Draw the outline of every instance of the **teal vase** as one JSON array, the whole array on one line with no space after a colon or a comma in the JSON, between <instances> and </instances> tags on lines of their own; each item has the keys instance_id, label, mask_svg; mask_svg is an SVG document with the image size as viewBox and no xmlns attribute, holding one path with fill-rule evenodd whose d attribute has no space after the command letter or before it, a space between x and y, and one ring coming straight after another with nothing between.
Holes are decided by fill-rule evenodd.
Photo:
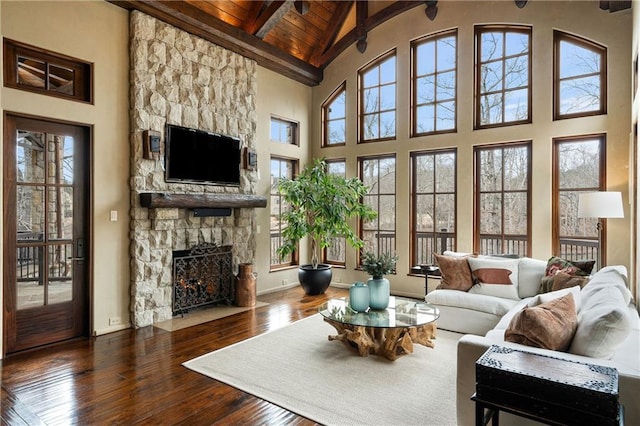
<instances>
[{"instance_id":1,"label":"teal vase","mask_svg":"<svg viewBox=\"0 0 640 426\"><path fill-rule=\"evenodd\" d=\"M382 310L387 308L389 304L390 290L390 284L387 278L383 278L377 279L371 278L367 281L367 285L369 289L369 307L373 310Z\"/></svg>"},{"instance_id":2,"label":"teal vase","mask_svg":"<svg viewBox=\"0 0 640 426\"><path fill-rule=\"evenodd\" d=\"M357 312L365 312L369 307L369 302L370 296L369 289L365 283L360 282L356 282L350 287L349 292L349 305L351 309Z\"/></svg>"}]
</instances>

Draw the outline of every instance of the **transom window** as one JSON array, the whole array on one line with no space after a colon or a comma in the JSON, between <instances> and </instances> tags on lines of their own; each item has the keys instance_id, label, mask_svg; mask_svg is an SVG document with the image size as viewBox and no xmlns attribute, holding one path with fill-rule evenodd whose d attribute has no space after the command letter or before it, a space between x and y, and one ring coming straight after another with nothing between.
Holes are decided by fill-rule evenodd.
<instances>
[{"instance_id":1,"label":"transom window","mask_svg":"<svg viewBox=\"0 0 640 426\"><path fill-rule=\"evenodd\" d=\"M297 251L281 259L277 252L278 248L283 245L282 240L282 232L286 224L281 219L282 213L290 210L290 206L285 202L278 189L278 182L283 178L292 179L297 171L297 160L286 159L284 158L272 157L270 163L270 177L271 181L270 188L270 267L272 270L297 264Z\"/></svg>"},{"instance_id":2,"label":"transom window","mask_svg":"<svg viewBox=\"0 0 640 426\"><path fill-rule=\"evenodd\" d=\"M411 265L435 264L434 253L441 253L447 250L456 250L456 149L450 150L418 152L411 153L411 221L412 225L411 236Z\"/></svg>"},{"instance_id":3,"label":"transom window","mask_svg":"<svg viewBox=\"0 0 640 426\"><path fill-rule=\"evenodd\" d=\"M514 27L476 26L476 99L475 128L482 128L493 127L531 122L531 52L530 48L531 34L531 27Z\"/></svg>"},{"instance_id":4,"label":"transom window","mask_svg":"<svg viewBox=\"0 0 640 426\"><path fill-rule=\"evenodd\" d=\"M87 62L8 39L4 39L4 59L5 63L4 86L72 100L86 102L92 102L92 81L93 65Z\"/></svg>"},{"instance_id":5,"label":"transom window","mask_svg":"<svg viewBox=\"0 0 640 426\"><path fill-rule=\"evenodd\" d=\"M323 253L324 259L324 263L341 266L346 266L346 241L344 237L334 237L328 247L324 249ZM346 163L344 159L332 159L334 160L326 159L327 171L331 174L337 175L342 177L346 177Z\"/></svg>"},{"instance_id":6,"label":"transom window","mask_svg":"<svg viewBox=\"0 0 640 426\"><path fill-rule=\"evenodd\" d=\"M411 135L416 136L451 131L455 131L456 127L457 34L457 30L430 36L411 42L413 65L412 69L413 77L412 96L413 102Z\"/></svg>"},{"instance_id":7,"label":"transom window","mask_svg":"<svg viewBox=\"0 0 640 426\"><path fill-rule=\"evenodd\" d=\"M583 137L563 138L554 139L553 174L553 250L554 254L570 260L598 259L598 243L597 218L578 218L578 201L580 193L605 190L605 135ZM606 234L603 226L602 250L604 256L606 252Z\"/></svg>"},{"instance_id":8,"label":"transom window","mask_svg":"<svg viewBox=\"0 0 640 426\"><path fill-rule=\"evenodd\" d=\"M531 180L530 141L493 146L476 147L474 151L476 186L474 193L475 201L475 217L474 250L479 253L488 255L495 254L513 254L526 257L530 255L530 192Z\"/></svg>"},{"instance_id":9,"label":"transom window","mask_svg":"<svg viewBox=\"0 0 640 426\"><path fill-rule=\"evenodd\" d=\"M323 127L323 147L342 145L346 144L346 81L326 100L322 107Z\"/></svg>"},{"instance_id":10,"label":"transom window","mask_svg":"<svg viewBox=\"0 0 640 426\"><path fill-rule=\"evenodd\" d=\"M558 31L554 31L554 119L571 118L575 117L602 114L606 113L606 61L607 51L605 47L581 38Z\"/></svg>"},{"instance_id":11,"label":"transom window","mask_svg":"<svg viewBox=\"0 0 640 426\"><path fill-rule=\"evenodd\" d=\"M376 254L389 253L395 253L396 247L396 159L394 155L360 158L358 160L360 177L363 183L369 188L369 192L364 198L363 202L378 213L377 218L367 221L361 221L360 237L364 242L363 253L369 251Z\"/></svg>"},{"instance_id":12,"label":"transom window","mask_svg":"<svg viewBox=\"0 0 640 426\"><path fill-rule=\"evenodd\" d=\"M377 59L358 72L360 92L360 121L359 142L369 142L393 139L396 135L396 57L395 50Z\"/></svg>"},{"instance_id":13,"label":"transom window","mask_svg":"<svg viewBox=\"0 0 640 426\"><path fill-rule=\"evenodd\" d=\"M296 122L277 117L272 116L270 123L270 138L272 142L274 142L286 144L299 145L298 127L298 123Z\"/></svg>"}]
</instances>

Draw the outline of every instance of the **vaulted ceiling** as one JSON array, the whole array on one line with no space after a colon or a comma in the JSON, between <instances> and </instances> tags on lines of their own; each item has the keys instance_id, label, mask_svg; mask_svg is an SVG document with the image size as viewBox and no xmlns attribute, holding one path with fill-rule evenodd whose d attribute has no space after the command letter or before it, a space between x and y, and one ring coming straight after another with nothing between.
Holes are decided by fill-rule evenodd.
<instances>
[{"instance_id":1,"label":"vaulted ceiling","mask_svg":"<svg viewBox=\"0 0 640 426\"><path fill-rule=\"evenodd\" d=\"M145 0L108 0L117 5L132 10L138 10L256 61L260 65L308 85L317 85L322 81L324 68L344 50L355 42L360 53L366 50L367 33L390 18L415 7L422 7L425 12L425 20L435 19L438 9L438 0L414 1L384 1L378 0L340 1L316 0L307 1L293 0L193 0L171 1ZM612 12L629 8L632 1L599 1L600 8ZM519 7L525 7L528 0L514 0Z\"/></svg>"}]
</instances>

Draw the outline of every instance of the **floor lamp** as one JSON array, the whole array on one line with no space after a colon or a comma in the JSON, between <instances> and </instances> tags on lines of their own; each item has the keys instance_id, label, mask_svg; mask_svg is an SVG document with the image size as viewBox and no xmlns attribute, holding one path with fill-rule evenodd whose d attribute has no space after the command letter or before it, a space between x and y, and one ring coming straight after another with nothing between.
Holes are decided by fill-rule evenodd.
<instances>
[{"instance_id":1,"label":"floor lamp","mask_svg":"<svg viewBox=\"0 0 640 426\"><path fill-rule=\"evenodd\" d=\"M578 208L578 218L597 218L598 244L598 257L597 261L598 269L602 268L602 230L603 226L602 219L613 218L624 218L621 192L615 192L601 191L599 192L579 193Z\"/></svg>"}]
</instances>

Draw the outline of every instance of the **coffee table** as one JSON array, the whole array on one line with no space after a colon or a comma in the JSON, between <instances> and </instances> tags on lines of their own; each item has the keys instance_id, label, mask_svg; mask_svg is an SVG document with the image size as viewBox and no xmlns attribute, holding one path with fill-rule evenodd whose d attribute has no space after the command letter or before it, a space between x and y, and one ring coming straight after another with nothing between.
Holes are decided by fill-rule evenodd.
<instances>
[{"instance_id":1,"label":"coffee table","mask_svg":"<svg viewBox=\"0 0 640 426\"><path fill-rule=\"evenodd\" d=\"M348 347L356 350L360 356L366 357L370 354L380 355L392 361L403 355L413 353L413 343L419 344L433 348L436 334L436 321L439 316L439 311L435 306L415 300L391 296L388 309L382 310L368 310L364 312L356 312L350 309L348 298L331 299L319 306L319 313L323 316L324 320L335 328L339 334L328 336L329 341L337 340L341 341Z\"/></svg>"}]
</instances>

